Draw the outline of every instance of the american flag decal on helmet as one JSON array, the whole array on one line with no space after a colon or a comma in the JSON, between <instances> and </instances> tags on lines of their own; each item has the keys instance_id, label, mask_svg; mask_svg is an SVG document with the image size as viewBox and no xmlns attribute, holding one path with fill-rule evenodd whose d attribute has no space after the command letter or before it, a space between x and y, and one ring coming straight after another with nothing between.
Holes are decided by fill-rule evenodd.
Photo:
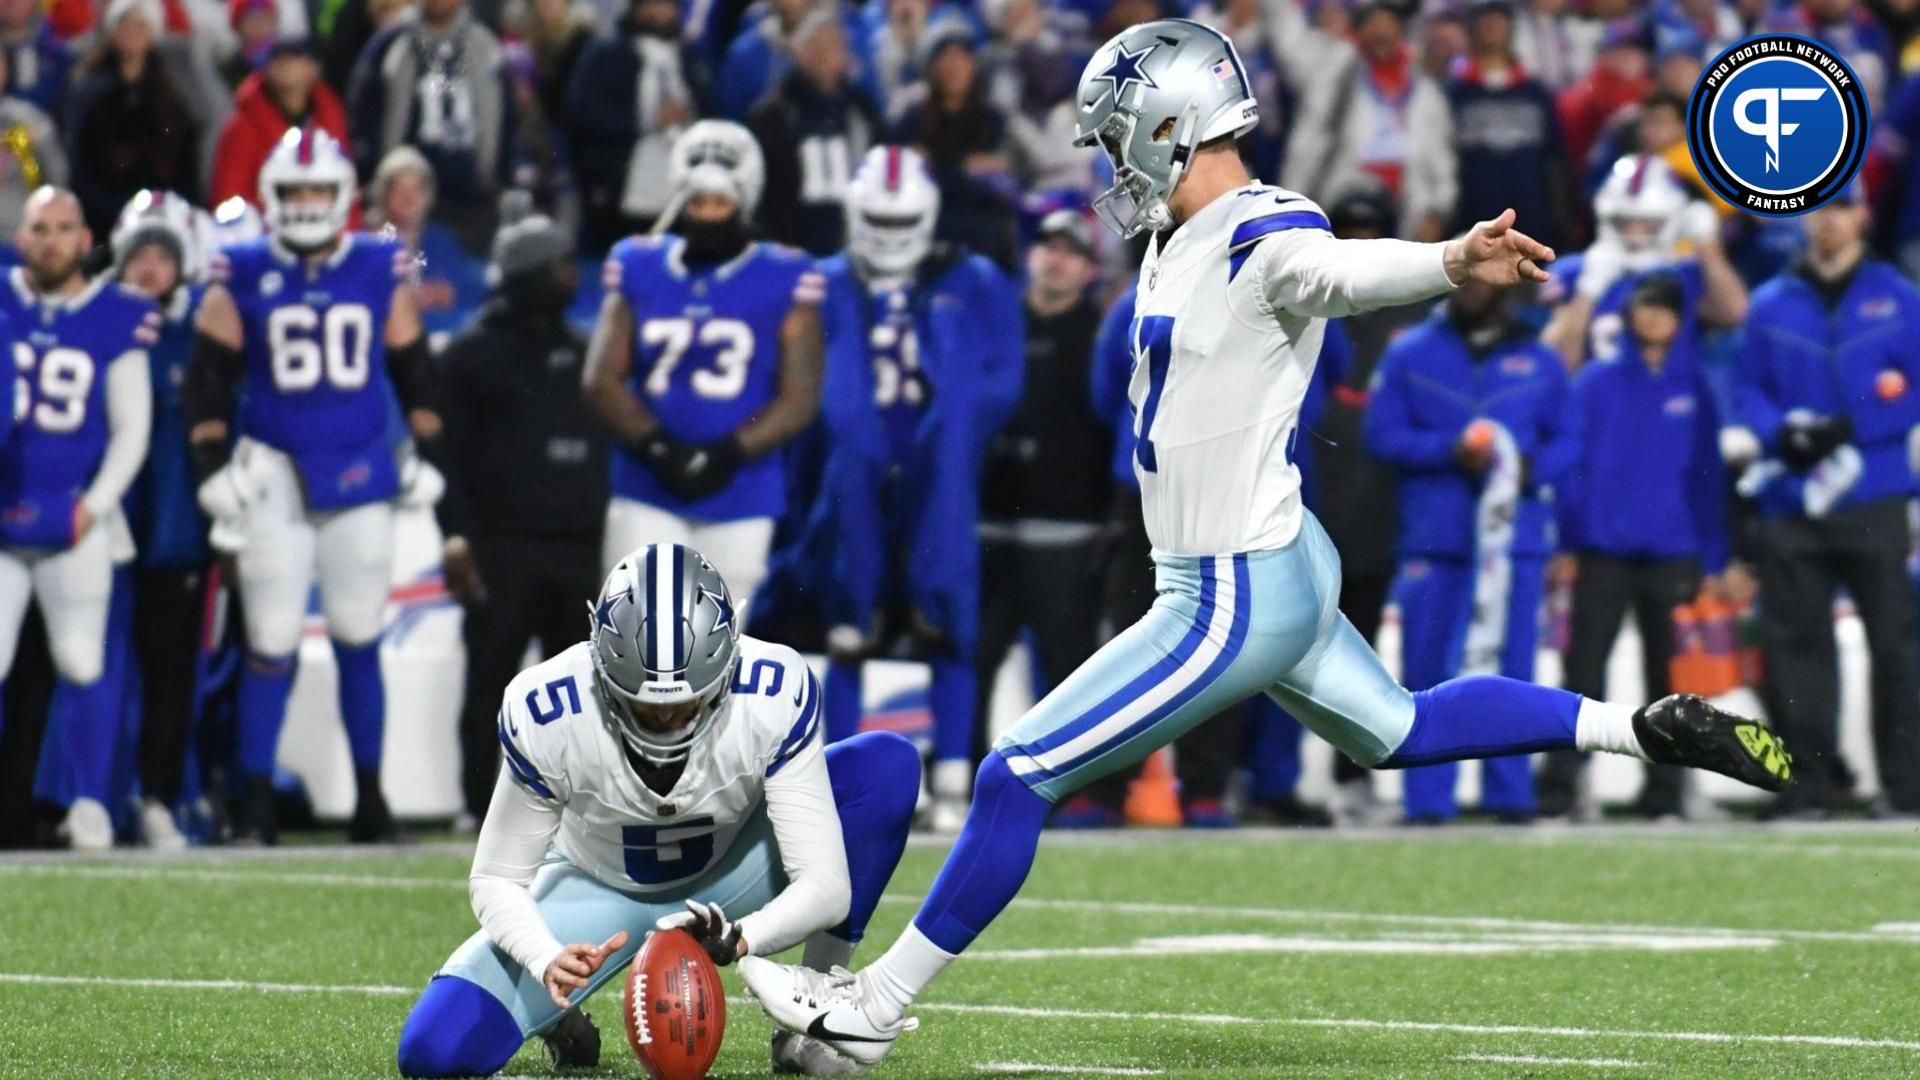
<instances>
[{"instance_id":1,"label":"american flag decal on helmet","mask_svg":"<svg viewBox=\"0 0 1920 1080\"><path fill-rule=\"evenodd\" d=\"M1223 58L1211 67L1211 72L1219 82L1227 82L1238 78L1237 74L1231 62L1227 58Z\"/></svg>"}]
</instances>

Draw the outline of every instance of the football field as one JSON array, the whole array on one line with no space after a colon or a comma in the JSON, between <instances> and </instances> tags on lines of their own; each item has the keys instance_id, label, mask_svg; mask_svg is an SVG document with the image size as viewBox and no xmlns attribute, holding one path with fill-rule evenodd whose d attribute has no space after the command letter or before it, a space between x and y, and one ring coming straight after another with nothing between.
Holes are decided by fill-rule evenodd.
<instances>
[{"instance_id":1,"label":"football field","mask_svg":"<svg viewBox=\"0 0 1920 1080\"><path fill-rule=\"evenodd\" d=\"M1920 1075L1920 832L1912 827L1465 829L1350 834L1280 832L1049 834L1022 900L933 988L918 1012L922 1022L875 1075L905 1079L1003 1076L1574 1077L1909 1077ZM414 995L441 960L475 925L466 903L464 846L439 844L372 852L325 846L167 858L18 856L0 859L0 1077L392 1077L396 1034ZM913 845L868 936L873 955L901 929L938 867L943 845ZM717 1076L766 1076L769 1025L736 990ZM636 1076L611 988L588 1005L603 1034L602 1076ZM552 1075L536 1044L509 1065L511 1075Z\"/></svg>"}]
</instances>

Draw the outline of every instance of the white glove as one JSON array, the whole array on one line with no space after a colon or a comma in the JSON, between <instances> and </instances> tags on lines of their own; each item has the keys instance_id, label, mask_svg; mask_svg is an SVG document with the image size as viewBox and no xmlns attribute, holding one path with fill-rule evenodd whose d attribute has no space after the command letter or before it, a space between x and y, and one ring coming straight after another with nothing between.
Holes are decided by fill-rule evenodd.
<instances>
[{"instance_id":1,"label":"white glove","mask_svg":"<svg viewBox=\"0 0 1920 1080\"><path fill-rule=\"evenodd\" d=\"M727 966L750 952L738 924L729 921L721 907L715 903L703 903L689 898L685 902L688 911L660 917L656 923L656 930L684 929L696 938L717 966Z\"/></svg>"},{"instance_id":2,"label":"white glove","mask_svg":"<svg viewBox=\"0 0 1920 1080\"><path fill-rule=\"evenodd\" d=\"M446 486L443 474L432 464L416 456L409 454L401 461L399 475L400 489L396 501L401 508L429 508L436 504L443 495Z\"/></svg>"},{"instance_id":3,"label":"white glove","mask_svg":"<svg viewBox=\"0 0 1920 1080\"><path fill-rule=\"evenodd\" d=\"M237 454L199 486L196 495L199 506L212 520L208 541L215 550L228 555L237 554L245 545L247 534L247 520L250 509L259 499L258 481L247 467L245 453Z\"/></svg>"},{"instance_id":4,"label":"white glove","mask_svg":"<svg viewBox=\"0 0 1920 1080\"><path fill-rule=\"evenodd\" d=\"M1695 249L1711 246L1718 247L1721 243L1721 223L1719 214L1706 202L1697 200L1690 203L1681 213L1678 226L1679 239L1684 242L1690 242Z\"/></svg>"},{"instance_id":5,"label":"white glove","mask_svg":"<svg viewBox=\"0 0 1920 1080\"><path fill-rule=\"evenodd\" d=\"M1582 265L1575 284L1575 291L1578 296L1597 302L1626 270L1627 254L1617 241L1603 237L1590 246L1582 255Z\"/></svg>"},{"instance_id":6,"label":"white glove","mask_svg":"<svg viewBox=\"0 0 1920 1080\"><path fill-rule=\"evenodd\" d=\"M1728 426L1720 429L1718 437L1720 454L1725 464L1734 469L1739 469L1758 458L1763 448L1756 434L1749 428L1742 426Z\"/></svg>"}]
</instances>

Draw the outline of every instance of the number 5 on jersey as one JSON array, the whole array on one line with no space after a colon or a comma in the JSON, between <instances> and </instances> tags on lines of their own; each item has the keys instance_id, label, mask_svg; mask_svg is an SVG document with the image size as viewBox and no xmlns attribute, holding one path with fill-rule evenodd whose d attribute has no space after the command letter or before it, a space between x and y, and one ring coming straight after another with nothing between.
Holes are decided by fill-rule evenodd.
<instances>
[{"instance_id":1,"label":"number 5 on jersey","mask_svg":"<svg viewBox=\"0 0 1920 1080\"><path fill-rule=\"evenodd\" d=\"M1172 316L1149 315L1136 317L1132 326L1131 341L1135 367L1146 364L1149 386L1138 410L1136 457L1140 470L1157 473L1157 461L1151 431L1168 375L1172 353L1171 339L1175 320Z\"/></svg>"}]
</instances>

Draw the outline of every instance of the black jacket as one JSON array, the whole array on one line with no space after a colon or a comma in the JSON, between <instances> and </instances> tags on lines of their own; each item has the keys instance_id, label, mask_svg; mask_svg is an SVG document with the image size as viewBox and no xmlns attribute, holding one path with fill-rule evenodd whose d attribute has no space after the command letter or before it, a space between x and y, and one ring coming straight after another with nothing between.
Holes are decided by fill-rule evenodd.
<instances>
[{"instance_id":1,"label":"black jacket","mask_svg":"<svg viewBox=\"0 0 1920 1080\"><path fill-rule=\"evenodd\" d=\"M802 248L820 257L835 253L845 247L846 233L842 199L845 183L869 147L884 137L874 107L850 80L833 93L822 94L797 70L792 70L752 109L746 121L766 155L766 183L758 214L760 227L767 238ZM814 149L803 157L802 144Z\"/></svg>"},{"instance_id":2,"label":"black jacket","mask_svg":"<svg viewBox=\"0 0 1920 1080\"><path fill-rule=\"evenodd\" d=\"M569 539L597 543L603 529L608 493L607 437L585 405L580 385L586 345L559 315L527 314L496 296L469 327L454 338L441 354L444 437L442 460L448 488L436 511L444 535Z\"/></svg>"},{"instance_id":3,"label":"black jacket","mask_svg":"<svg viewBox=\"0 0 1920 1080\"><path fill-rule=\"evenodd\" d=\"M1091 300L1085 299L1058 315L1043 318L1027 308L1024 394L1013 416L990 445L981 484L981 518L992 522L1028 519L1104 522L1111 506L1113 435L1094 410L1089 384L1093 345L1103 314Z\"/></svg>"}]
</instances>

